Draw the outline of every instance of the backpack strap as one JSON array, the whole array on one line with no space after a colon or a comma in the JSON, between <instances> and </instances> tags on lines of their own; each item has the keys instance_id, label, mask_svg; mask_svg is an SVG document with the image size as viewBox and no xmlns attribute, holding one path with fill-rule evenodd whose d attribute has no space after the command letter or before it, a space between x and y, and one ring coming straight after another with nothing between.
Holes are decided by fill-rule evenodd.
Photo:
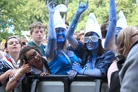
<instances>
[{"instance_id":1,"label":"backpack strap","mask_svg":"<svg viewBox=\"0 0 138 92\"><path fill-rule=\"evenodd\" d=\"M122 55L118 55L117 57L116 55L117 65L117 66L119 70L119 72L122 67L123 62L124 63L126 58L124 58L126 57Z\"/></svg>"},{"instance_id":2,"label":"backpack strap","mask_svg":"<svg viewBox=\"0 0 138 92\"><path fill-rule=\"evenodd\" d=\"M44 64L49 73L51 74L48 64L45 58L42 58L42 61Z\"/></svg>"}]
</instances>

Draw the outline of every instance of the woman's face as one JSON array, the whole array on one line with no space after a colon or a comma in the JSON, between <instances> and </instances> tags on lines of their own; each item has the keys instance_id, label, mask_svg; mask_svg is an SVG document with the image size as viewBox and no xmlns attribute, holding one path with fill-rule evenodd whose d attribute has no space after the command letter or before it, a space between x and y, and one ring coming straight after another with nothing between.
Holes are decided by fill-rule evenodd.
<instances>
[{"instance_id":1,"label":"woman's face","mask_svg":"<svg viewBox=\"0 0 138 92\"><path fill-rule=\"evenodd\" d=\"M132 36L130 38L132 45L138 38L138 30L135 28L133 28L132 31Z\"/></svg>"},{"instance_id":2,"label":"woman's face","mask_svg":"<svg viewBox=\"0 0 138 92\"><path fill-rule=\"evenodd\" d=\"M85 36L84 39L84 43L86 43L86 46L88 50L93 51L97 49L99 44L98 43L99 38L95 33L89 36Z\"/></svg>"},{"instance_id":3,"label":"woman's face","mask_svg":"<svg viewBox=\"0 0 138 92\"><path fill-rule=\"evenodd\" d=\"M59 27L60 28L56 28L56 33L57 39L57 43L63 43L66 39L65 33L66 29Z\"/></svg>"},{"instance_id":4,"label":"woman's face","mask_svg":"<svg viewBox=\"0 0 138 92\"><path fill-rule=\"evenodd\" d=\"M42 61L41 56L36 50L32 49L30 49L27 53L26 51L26 56L25 54L27 61L28 59L28 63L33 66L36 67L42 66Z\"/></svg>"},{"instance_id":5,"label":"woman's face","mask_svg":"<svg viewBox=\"0 0 138 92\"><path fill-rule=\"evenodd\" d=\"M20 53L21 49L21 45L18 40L19 39L13 38L9 39L7 42L7 46L6 51L10 54L17 53L15 54Z\"/></svg>"}]
</instances>

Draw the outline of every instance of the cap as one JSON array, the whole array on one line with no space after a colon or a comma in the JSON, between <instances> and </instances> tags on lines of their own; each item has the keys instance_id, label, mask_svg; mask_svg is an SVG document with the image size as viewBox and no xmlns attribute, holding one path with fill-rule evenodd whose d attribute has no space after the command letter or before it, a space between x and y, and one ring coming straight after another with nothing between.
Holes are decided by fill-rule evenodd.
<instances>
[{"instance_id":1,"label":"cap","mask_svg":"<svg viewBox=\"0 0 138 92\"><path fill-rule=\"evenodd\" d=\"M86 23L86 29L85 34L92 31L97 33L102 40L102 38L100 26L98 23L98 22L94 14L95 13L90 13L88 19Z\"/></svg>"}]
</instances>

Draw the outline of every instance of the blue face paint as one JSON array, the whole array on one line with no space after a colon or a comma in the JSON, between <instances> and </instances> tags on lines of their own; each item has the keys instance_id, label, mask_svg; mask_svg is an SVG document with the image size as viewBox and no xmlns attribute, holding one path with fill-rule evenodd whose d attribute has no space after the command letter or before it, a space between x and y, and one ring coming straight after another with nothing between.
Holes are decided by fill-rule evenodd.
<instances>
[{"instance_id":1,"label":"blue face paint","mask_svg":"<svg viewBox=\"0 0 138 92\"><path fill-rule=\"evenodd\" d=\"M56 28L56 33L57 39L57 43L64 43L64 42L66 39L65 35L66 31L66 29L59 27L60 28Z\"/></svg>"},{"instance_id":2,"label":"blue face paint","mask_svg":"<svg viewBox=\"0 0 138 92\"><path fill-rule=\"evenodd\" d=\"M119 33L122 28L120 27L116 27L115 39L115 43L117 43L117 38Z\"/></svg>"},{"instance_id":3,"label":"blue face paint","mask_svg":"<svg viewBox=\"0 0 138 92\"><path fill-rule=\"evenodd\" d=\"M89 40L86 44L87 49L91 51L93 51L97 49L99 44L98 45L98 41L96 42L92 41L92 39L89 39ZM99 37L95 34L91 35L94 36ZM86 37L87 37L87 36L86 35Z\"/></svg>"}]
</instances>

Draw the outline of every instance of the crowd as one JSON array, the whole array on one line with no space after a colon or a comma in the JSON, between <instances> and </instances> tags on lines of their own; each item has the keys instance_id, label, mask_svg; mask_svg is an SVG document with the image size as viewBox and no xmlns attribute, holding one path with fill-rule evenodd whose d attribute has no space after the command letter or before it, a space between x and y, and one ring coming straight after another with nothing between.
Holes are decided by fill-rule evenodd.
<instances>
[{"instance_id":1,"label":"crowd","mask_svg":"<svg viewBox=\"0 0 138 92\"><path fill-rule=\"evenodd\" d=\"M44 77L50 74L57 75L55 74L62 75L69 75L73 73L74 78L77 74L84 75L88 75L96 78L100 78L107 79L109 90L109 92L137 92L137 84L138 86L137 77L137 65L138 61L137 56L138 31L136 27L131 27L126 25L126 21L124 17L123 12L120 13L121 16L119 20L117 20L116 15L116 7L115 0L109 0L109 19L108 23L104 23L100 26L97 21L94 13L90 13L86 25L86 30L82 29L76 36L75 30L82 14L86 11L89 6L89 2L84 3L79 1L78 7L76 11L70 24L64 21L60 15L60 12L67 12L67 8L63 5L59 6L64 8L55 7L55 2L51 2L47 3L48 15L49 13L48 30L47 39L44 39L45 35L45 26L43 23L39 22L32 23L29 28L30 28L30 33L31 41L28 41L24 38L20 38L16 36L12 36L7 39L4 45L4 49L0 50L0 86L5 85L6 92L14 91L18 92L22 92L22 87L21 83L25 76L33 74L39 75ZM121 21L121 24L118 23Z\"/></svg>"}]
</instances>

